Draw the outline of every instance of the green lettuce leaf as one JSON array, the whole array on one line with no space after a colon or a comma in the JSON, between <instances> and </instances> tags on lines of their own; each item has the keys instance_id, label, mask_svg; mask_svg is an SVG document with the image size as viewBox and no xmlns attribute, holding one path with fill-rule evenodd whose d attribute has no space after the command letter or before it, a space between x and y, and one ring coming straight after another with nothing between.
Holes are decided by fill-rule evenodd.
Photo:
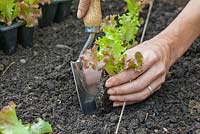
<instances>
[{"instance_id":1,"label":"green lettuce leaf","mask_svg":"<svg viewBox=\"0 0 200 134\"><path fill-rule=\"evenodd\" d=\"M0 112L0 134L47 134L52 132L52 129L49 123L42 120L43 119L38 119L38 122L36 123L30 124L26 124L24 125L21 120L20 121L17 117L15 107L17 106L13 103L15 102L10 102L8 106L4 107Z\"/></svg>"},{"instance_id":2,"label":"green lettuce leaf","mask_svg":"<svg viewBox=\"0 0 200 134\"><path fill-rule=\"evenodd\" d=\"M127 60L126 58L127 56L125 52L129 49L137 45L136 36L141 25L141 19L139 16L140 12L144 6L143 4L145 4L151 0L124 0L127 4L127 12L121 15L112 15L107 17L103 20L102 29L104 36L98 38L96 39L94 48L85 51L81 58L84 65L88 65L85 67L90 67L91 65L94 69L96 68L105 70L110 76L114 75L127 69L133 68L137 71L142 71L143 61L143 56L140 51L133 54L132 58Z\"/></svg>"},{"instance_id":3,"label":"green lettuce leaf","mask_svg":"<svg viewBox=\"0 0 200 134\"><path fill-rule=\"evenodd\" d=\"M53 132L52 131L51 125L47 122L46 122L43 120L39 118L37 123L33 123L31 126L31 133L29 134L45 134Z\"/></svg>"},{"instance_id":4,"label":"green lettuce leaf","mask_svg":"<svg viewBox=\"0 0 200 134\"><path fill-rule=\"evenodd\" d=\"M0 0L0 22L6 23L7 25L11 25L14 19L16 19L20 11L20 8L17 6L16 1L17 0Z\"/></svg>"}]
</instances>

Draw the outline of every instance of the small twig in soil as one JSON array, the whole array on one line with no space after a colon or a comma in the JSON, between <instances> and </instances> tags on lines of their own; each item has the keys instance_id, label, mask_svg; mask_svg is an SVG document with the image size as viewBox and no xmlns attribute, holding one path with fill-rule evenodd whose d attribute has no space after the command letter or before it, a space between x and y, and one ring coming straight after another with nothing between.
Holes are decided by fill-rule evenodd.
<instances>
[{"instance_id":1,"label":"small twig in soil","mask_svg":"<svg viewBox=\"0 0 200 134\"><path fill-rule=\"evenodd\" d=\"M58 44L55 46L58 48L64 49L68 49L72 51L74 50L74 49L66 45Z\"/></svg>"},{"instance_id":2,"label":"small twig in soil","mask_svg":"<svg viewBox=\"0 0 200 134\"><path fill-rule=\"evenodd\" d=\"M104 127L103 132L103 134L106 133L107 127L108 126L107 123Z\"/></svg>"},{"instance_id":3,"label":"small twig in soil","mask_svg":"<svg viewBox=\"0 0 200 134\"><path fill-rule=\"evenodd\" d=\"M154 1L154 0L150 3L150 5L147 16L145 23L143 32L142 33L141 40L140 38L140 43L142 43L143 42L146 31L148 24L151 13Z\"/></svg>"},{"instance_id":4,"label":"small twig in soil","mask_svg":"<svg viewBox=\"0 0 200 134\"><path fill-rule=\"evenodd\" d=\"M1 79L3 77L10 67L14 64L15 64L15 62L11 62L5 69L2 73L1 75Z\"/></svg>"},{"instance_id":5,"label":"small twig in soil","mask_svg":"<svg viewBox=\"0 0 200 134\"><path fill-rule=\"evenodd\" d=\"M123 104L123 105L119 119L115 133L116 134L118 134L119 129L121 122L124 111L126 103L125 101Z\"/></svg>"},{"instance_id":6,"label":"small twig in soil","mask_svg":"<svg viewBox=\"0 0 200 134\"><path fill-rule=\"evenodd\" d=\"M150 5L147 16L144 27L140 42L141 44L143 42L146 31L150 17L153 5L154 1L155 0L151 0L153 1L150 3ZM124 102L123 105L120 116L117 126L115 133L116 134L118 134L119 128L123 114L125 108L126 102ZM148 115L147 113L145 120L147 119Z\"/></svg>"},{"instance_id":7,"label":"small twig in soil","mask_svg":"<svg viewBox=\"0 0 200 134\"><path fill-rule=\"evenodd\" d=\"M146 113L145 118L145 122L147 120L149 113Z\"/></svg>"}]
</instances>

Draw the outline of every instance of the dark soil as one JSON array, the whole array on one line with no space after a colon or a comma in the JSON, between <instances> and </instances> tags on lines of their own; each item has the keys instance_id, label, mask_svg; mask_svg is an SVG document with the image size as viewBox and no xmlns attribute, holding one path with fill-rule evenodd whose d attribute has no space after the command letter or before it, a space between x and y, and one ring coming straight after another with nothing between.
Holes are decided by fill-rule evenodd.
<instances>
[{"instance_id":1,"label":"dark soil","mask_svg":"<svg viewBox=\"0 0 200 134\"><path fill-rule=\"evenodd\" d=\"M105 86L106 81L109 77L108 72L107 74L104 70L102 73L102 75L100 81L98 85L98 91L96 95L96 101L98 112L96 113L102 114L106 114L112 111L113 110L112 103L114 103L110 100L109 99L109 95L107 94L108 88L106 87Z\"/></svg>"},{"instance_id":2,"label":"dark soil","mask_svg":"<svg viewBox=\"0 0 200 134\"><path fill-rule=\"evenodd\" d=\"M105 114L99 113L95 115L82 115L78 102L70 64L70 60L76 60L79 52L83 45L88 35L84 33L84 27L82 21L77 19L74 12L63 22L58 24L54 24L50 27L40 29L36 29L34 37L34 47L31 49L25 49L19 46L16 54L12 56L6 56L0 51L0 75L5 74L1 76L0 85L0 107L7 105L9 101L14 101L17 105L17 114L24 122L32 122L35 118L41 117L48 121L52 124L54 130L54 134L113 134L117 123L120 112L120 108L115 108L109 113ZM139 104L126 107L122 122L120 129L120 134L131 134L160 133L200 134L200 44L200 39L197 39L187 53L171 68L170 73L165 83L160 90L147 100ZM153 11L146 35L146 40L157 34L169 24L181 9L169 4L157 0L154 6ZM107 0L103 2L104 16L113 13L122 12L124 4L120 1ZM3 71L11 62L15 62L4 74Z\"/></svg>"}]
</instances>

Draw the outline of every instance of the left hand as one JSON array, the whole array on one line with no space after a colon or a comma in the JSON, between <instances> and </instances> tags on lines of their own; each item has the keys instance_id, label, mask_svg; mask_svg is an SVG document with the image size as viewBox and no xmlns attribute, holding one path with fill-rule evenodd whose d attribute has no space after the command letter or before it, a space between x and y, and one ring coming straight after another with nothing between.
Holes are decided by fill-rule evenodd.
<instances>
[{"instance_id":1,"label":"left hand","mask_svg":"<svg viewBox=\"0 0 200 134\"><path fill-rule=\"evenodd\" d=\"M80 0L79 3L78 7L77 16L78 18L82 18L86 15L90 5L91 0Z\"/></svg>"},{"instance_id":2,"label":"left hand","mask_svg":"<svg viewBox=\"0 0 200 134\"><path fill-rule=\"evenodd\" d=\"M137 103L142 101L149 97L151 94L159 89L161 85L165 80L166 75L172 63L171 60L170 54L170 50L168 46L168 42L165 38L157 37L143 43L127 51L127 60L133 57L134 53L138 51L142 53L144 60L143 71L141 72L137 72L133 69L126 70L108 79L105 86L109 88L108 92L106 92L110 95L109 99L113 102L113 107L122 106L124 101L125 101L127 105ZM150 91L153 90L153 92Z\"/></svg>"}]
</instances>

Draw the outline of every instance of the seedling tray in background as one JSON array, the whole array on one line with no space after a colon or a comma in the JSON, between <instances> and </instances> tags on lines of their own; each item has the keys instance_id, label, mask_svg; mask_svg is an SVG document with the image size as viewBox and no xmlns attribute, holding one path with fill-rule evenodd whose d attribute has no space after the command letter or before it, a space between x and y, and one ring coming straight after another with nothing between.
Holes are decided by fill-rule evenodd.
<instances>
[{"instance_id":1,"label":"seedling tray in background","mask_svg":"<svg viewBox=\"0 0 200 134\"><path fill-rule=\"evenodd\" d=\"M45 27L49 26L54 22L59 22L63 21L66 16L67 18L67 14L68 16L70 12L70 8L71 6L72 0L53 0L51 4L48 4L42 5L42 15L39 19L39 27Z\"/></svg>"},{"instance_id":2,"label":"seedling tray in background","mask_svg":"<svg viewBox=\"0 0 200 134\"><path fill-rule=\"evenodd\" d=\"M60 0L60 3L59 1L56 13L54 20L54 22L60 22L64 20L66 16L67 17L70 13L70 7L71 9L72 0Z\"/></svg>"},{"instance_id":3,"label":"seedling tray in background","mask_svg":"<svg viewBox=\"0 0 200 134\"><path fill-rule=\"evenodd\" d=\"M17 22L9 26L1 25L0 26L0 49L2 49L4 53L10 55L16 53L17 43L21 44L24 48L31 48L33 45L33 39L34 27L27 27L25 26L25 22L21 21L19 22Z\"/></svg>"},{"instance_id":4,"label":"seedling tray in background","mask_svg":"<svg viewBox=\"0 0 200 134\"><path fill-rule=\"evenodd\" d=\"M25 48L29 48L33 47L33 41L34 27L27 27L24 25L18 28L18 43L20 44Z\"/></svg>"},{"instance_id":5,"label":"seedling tray in background","mask_svg":"<svg viewBox=\"0 0 200 134\"><path fill-rule=\"evenodd\" d=\"M18 27L22 26L23 24L24 26L24 22L17 22L9 26L1 25L0 26L0 47L4 52L6 54L10 55L16 52L17 42L17 33Z\"/></svg>"}]
</instances>

